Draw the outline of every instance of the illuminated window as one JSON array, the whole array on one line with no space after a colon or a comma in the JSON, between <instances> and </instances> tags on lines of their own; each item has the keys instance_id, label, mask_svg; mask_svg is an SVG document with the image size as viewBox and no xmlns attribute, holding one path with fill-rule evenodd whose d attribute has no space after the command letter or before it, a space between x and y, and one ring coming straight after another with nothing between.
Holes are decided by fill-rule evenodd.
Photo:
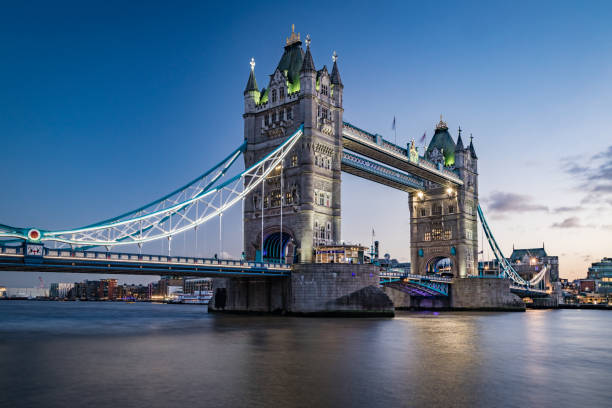
<instances>
[{"instance_id":1,"label":"illuminated window","mask_svg":"<svg viewBox=\"0 0 612 408\"><path fill-rule=\"evenodd\" d=\"M298 164L298 158L296 154L293 154L291 158L291 167L296 167Z\"/></svg>"},{"instance_id":2,"label":"illuminated window","mask_svg":"<svg viewBox=\"0 0 612 408\"><path fill-rule=\"evenodd\" d=\"M285 195L285 205L294 203L293 202L293 196L292 192L286 192Z\"/></svg>"},{"instance_id":3,"label":"illuminated window","mask_svg":"<svg viewBox=\"0 0 612 408\"><path fill-rule=\"evenodd\" d=\"M427 241L431 241L431 232L426 232L424 236L424 240Z\"/></svg>"},{"instance_id":4,"label":"illuminated window","mask_svg":"<svg viewBox=\"0 0 612 408\"><path fill-rule=\"evenodd\" d=\"M268 196L266 196L268 195L264 196L264 198L263 202L264 208L268 208Z\"/></svg>"},{"instance_id":5,"label":"illuminated window","mask_svg":"<svg viewBox=\"0 0 612 408\"><path fill-rule=\"evenodd\" d=\"M279 190L272 192L271 197L271 203L272 207L279 207L280 205L280 203L281 195Z\"/></svg>"},{"instance_id":6,"label":"illuminated window","mask_svg":"<svg viewBox=\"0 0 612 408\"><path fill-rule=\"evenodd\" d=\"M440 228L433 228L431 232L432 238L432 240L441 240L442 236L442 229Z\"/></svg>"},{"instance_id":7,"label":"illuminated window","mask_svg":"<svg viewBox=\"0 0 612 408\"><path fill-rule=\"evenodd\" d=\"M444 233L444 240L448 240L452 239L452 231L450 230L445 230Z\"/></svg>"}]
</instances>

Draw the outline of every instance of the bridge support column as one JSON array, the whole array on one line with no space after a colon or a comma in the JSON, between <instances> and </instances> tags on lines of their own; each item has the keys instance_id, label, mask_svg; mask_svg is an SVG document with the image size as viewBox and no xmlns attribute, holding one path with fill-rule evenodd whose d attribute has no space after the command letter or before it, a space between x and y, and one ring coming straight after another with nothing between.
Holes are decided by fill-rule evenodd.
<instances>
[{"instance_id":1,"label":"bridge support column","mask_svg":"<svg viewBox=\"0 0 612 408\"><path fill-rule=\"evenodd\" d=\"M213 280L213 298L209 305L209 311L214 312L218 311L240 313L277 313L304 316L383 316L393 317L394 313L393 303L379 287L379 267L373 265L339 264L297 264L288 278L219 278Z\"/></svg>"},{"instance_id":2,"label":"bridge support column","mask_svg":"<svg viewBox=\"0 0 612 408\"><path fill-rule=\"evenodd\" d=\"M525 311L525 304L520 297L510 292L510 279L484 278L460 278L452 280L450 295L450 305L453 310L477 310L500 311Z\"/></svg>"}]
</instances>

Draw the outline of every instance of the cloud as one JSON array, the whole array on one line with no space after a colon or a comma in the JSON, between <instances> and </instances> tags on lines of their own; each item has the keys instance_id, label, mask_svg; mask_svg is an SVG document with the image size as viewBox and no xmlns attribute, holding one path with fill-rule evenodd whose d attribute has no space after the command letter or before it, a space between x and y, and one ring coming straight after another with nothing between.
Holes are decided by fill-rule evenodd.
<instances>
[{"instance_id":1,"label":"cloud","mask_svg":"<svg viewBox=\"0 0 612 408\"><path fill-rule=\"evenodd\" d=\"M582 210L582 207L578 206L560 206L562 207L557 207L552 210L553 213L574 212Z\"/></svg>"},{"instance_id":2,"label":"cloud","mask_svg":"<svg viewBox=\"0 0 612 408\"><path fill-rule=\"evenodd\" d=\"M603 151L592 156L590 159L568 157L563 162L562 170L571 176L576 180L575 189L586 194L582 201L583 204L605 201L610 202L608 198L612 196L612 164L609 159L612 157L612 144Z\"/></svg>"},{"instance_id":3,"label":"cloud","mask_svg":"<svg viewBox=\"0 0 612 408\"><path fill-rule=\"evenodd\" d=\"M592 155L592 160L596 160L609 158L612 157L612 145L605 150L605 151L598 153L593 156Z\"/></svg>"},{"instance_id":4,"label":"cloud","mask_svg":"<svg viewBox=\"0 0 612 408\"><path fill-rule=\"evenodd\" d=\"M487 207L490 212L534 212L541 211L548 212L548 207L543 205L533 203L533 198L527 195L495 191L491 193L488 199L488 203Z\"/></svg>"},{"instance_id":5,"label":"cloud","mask_svg":"<svg viewBox=\"0 0 612 408\"><path fill-rule=\"evenodd\" d=\"M553 223L551 227L554 228L561 228L565 229L570 228L580 228L584 227L582 226L578 217L569 217L571 218L567 218L561 222L557 223Z\"/></svg>"}]
</instances>

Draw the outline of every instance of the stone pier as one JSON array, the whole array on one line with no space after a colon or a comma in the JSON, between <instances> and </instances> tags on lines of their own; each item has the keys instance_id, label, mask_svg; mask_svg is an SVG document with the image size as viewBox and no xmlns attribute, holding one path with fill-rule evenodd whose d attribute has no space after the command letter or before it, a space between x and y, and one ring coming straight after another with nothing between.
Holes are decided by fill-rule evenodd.
<instances>
[{"instance_id":1,"label":"stone pier","mask_svg":"<svg viewBox=\"0 0 612 408\"><path fill-rule=\"evenodd\" d=\"M218 278L213 280L213 298L209 305L209 311L214 312L220 311L239 313L275 313L307 316L394 316L394 307L392 301L378 286L379 278L379 267L372 265L342 264L298 264L293 267L291 275L285 278Z\"/></svg>"},{"instance_id":2,"label":"stone pier","mask_svg":"<svg viewBox=\"0 0 612 408\"><path fill-rule=\"evenodd\" d=\"M450 300L451 310L475 310L498 311L525 311L525 304L520 297L510 292L510 279L481 278L465 278L463 279L453 279L451 287Z\"/></svg>"}]
</instances>

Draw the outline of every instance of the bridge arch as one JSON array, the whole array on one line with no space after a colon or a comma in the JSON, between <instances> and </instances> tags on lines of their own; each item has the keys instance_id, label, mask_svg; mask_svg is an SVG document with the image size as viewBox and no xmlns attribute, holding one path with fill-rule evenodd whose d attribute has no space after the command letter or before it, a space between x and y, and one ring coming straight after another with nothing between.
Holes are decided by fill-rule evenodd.
<instances>
[{"instance_id":1,"label":"bridge arch","mask_svg":"<svg viewBox=\"0 0 612 408\"><path fill-rule=\"evenodd\" d=\"M444 254L440 254L429 258L425 265L425 274L452 274L453 276L457 276L457 268L455 260L453 256Z\"/></svg>"}]
</instances>

